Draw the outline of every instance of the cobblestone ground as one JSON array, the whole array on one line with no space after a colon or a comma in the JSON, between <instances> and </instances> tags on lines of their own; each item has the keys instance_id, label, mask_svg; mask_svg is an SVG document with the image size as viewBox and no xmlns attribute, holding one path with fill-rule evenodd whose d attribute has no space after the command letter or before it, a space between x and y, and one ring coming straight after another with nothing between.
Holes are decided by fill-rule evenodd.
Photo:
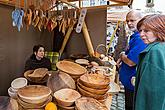
<instances>
[{"instance_id":1,"label":"cobblestone ground","mask_svg":"<svg viewBox=\"0 0 165 110\"><path fill-rule=\"evenodd\" d=\"M120 82L120 89L121 89L119 93L113 96L112 101L111 107L110 110L125 110L125 101L124 88L122 84Z\"/></svg>"}]
</instances>

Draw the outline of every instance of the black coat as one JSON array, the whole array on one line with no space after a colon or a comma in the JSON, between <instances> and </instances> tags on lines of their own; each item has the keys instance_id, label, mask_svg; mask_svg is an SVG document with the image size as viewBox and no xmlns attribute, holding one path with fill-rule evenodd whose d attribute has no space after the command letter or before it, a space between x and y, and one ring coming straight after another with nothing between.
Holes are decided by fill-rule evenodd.
<instances>
[{"instance_id":1,"label":"black coat","mask_svg":"<svg viewBox=\"0 0 165 110\"><path fill-rule=\"evenodd\" d=\"M34 54L32 55L31 56L26 62L25 65L25 71L30 70L34 70L38 68L48 68L46 69L51 70L51 63L49 59L44 57L45 58L40 59L42 60L37 60Z\"/></svg>"}]
</instances>

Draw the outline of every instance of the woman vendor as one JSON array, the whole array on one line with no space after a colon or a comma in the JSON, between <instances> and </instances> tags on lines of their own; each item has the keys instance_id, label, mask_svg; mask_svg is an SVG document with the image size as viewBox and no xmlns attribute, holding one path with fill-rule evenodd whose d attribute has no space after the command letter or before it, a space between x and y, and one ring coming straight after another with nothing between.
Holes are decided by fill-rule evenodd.
<instances>
[{"instance_id":1,"label":"woman vendor","mask_svg":"<svg viewBox=\"0 0 165 110\"><path fill-rule=\"evenodd\" d=\"M34 70L38 68L48 68L46 69L51 70L51 63L49 59L45 57L44 58L45 50L43 45L35 45L33 48L33 53L30 57L26 62L25 65L25 70L24 68L25 71L30 70Z\"/></svg>"}]
</instances>

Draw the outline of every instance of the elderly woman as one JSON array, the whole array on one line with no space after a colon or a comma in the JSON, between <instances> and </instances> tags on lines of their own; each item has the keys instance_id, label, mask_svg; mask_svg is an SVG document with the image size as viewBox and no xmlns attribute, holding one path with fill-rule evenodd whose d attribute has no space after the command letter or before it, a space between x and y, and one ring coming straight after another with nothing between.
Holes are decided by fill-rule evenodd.
<instances>
[{"instance_id":1,"label":"elderly woman","mask_svg":"<svg viewBox=\"0 0 165 110\"><path fill-rule=\"evenodd\" d=\"M165 110L165 62L165 15L152 15L144 18L138 22L137 27L140 33L141 37L145 44L148 44L147 48L142 52L141 53L139 57L139 64L138 64L136 80L135 86L134 105L134 110Z\"/></svg>"},{"instance_id":2,"label":"elderly woman","mask_svg":"<svg viewBox=\"0 0 165 110\"><path fill-rule=\"evenodd\" d=\"M48 68L46 69L51 70L51 63L49 59L44 57L45 52L43 51L45 51L43 46L41 45L35 45L33 48L33 53L27 61L26 60L25 67L25 71L30 70L34 70L38 68Z\"/></svg>"}]
</instances>

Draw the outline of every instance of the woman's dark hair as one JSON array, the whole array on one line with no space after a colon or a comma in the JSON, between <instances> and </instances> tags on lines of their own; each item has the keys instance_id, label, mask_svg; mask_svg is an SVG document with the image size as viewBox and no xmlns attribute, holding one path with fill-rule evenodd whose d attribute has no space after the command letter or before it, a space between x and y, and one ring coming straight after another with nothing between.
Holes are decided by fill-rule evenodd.
<instances>
[{"instance_id":1,"label":"woman's dark hair","mask_svg":"<svg viewBox=\"0 0 165 110\"><path fill-rule=\"evenodd\" d=\"M33 48L33 53L36 52L38 52L39 48L42 47L44 48L44 46L39 44L37 46L36 44Z\"/></svg>"}]
</instances>

